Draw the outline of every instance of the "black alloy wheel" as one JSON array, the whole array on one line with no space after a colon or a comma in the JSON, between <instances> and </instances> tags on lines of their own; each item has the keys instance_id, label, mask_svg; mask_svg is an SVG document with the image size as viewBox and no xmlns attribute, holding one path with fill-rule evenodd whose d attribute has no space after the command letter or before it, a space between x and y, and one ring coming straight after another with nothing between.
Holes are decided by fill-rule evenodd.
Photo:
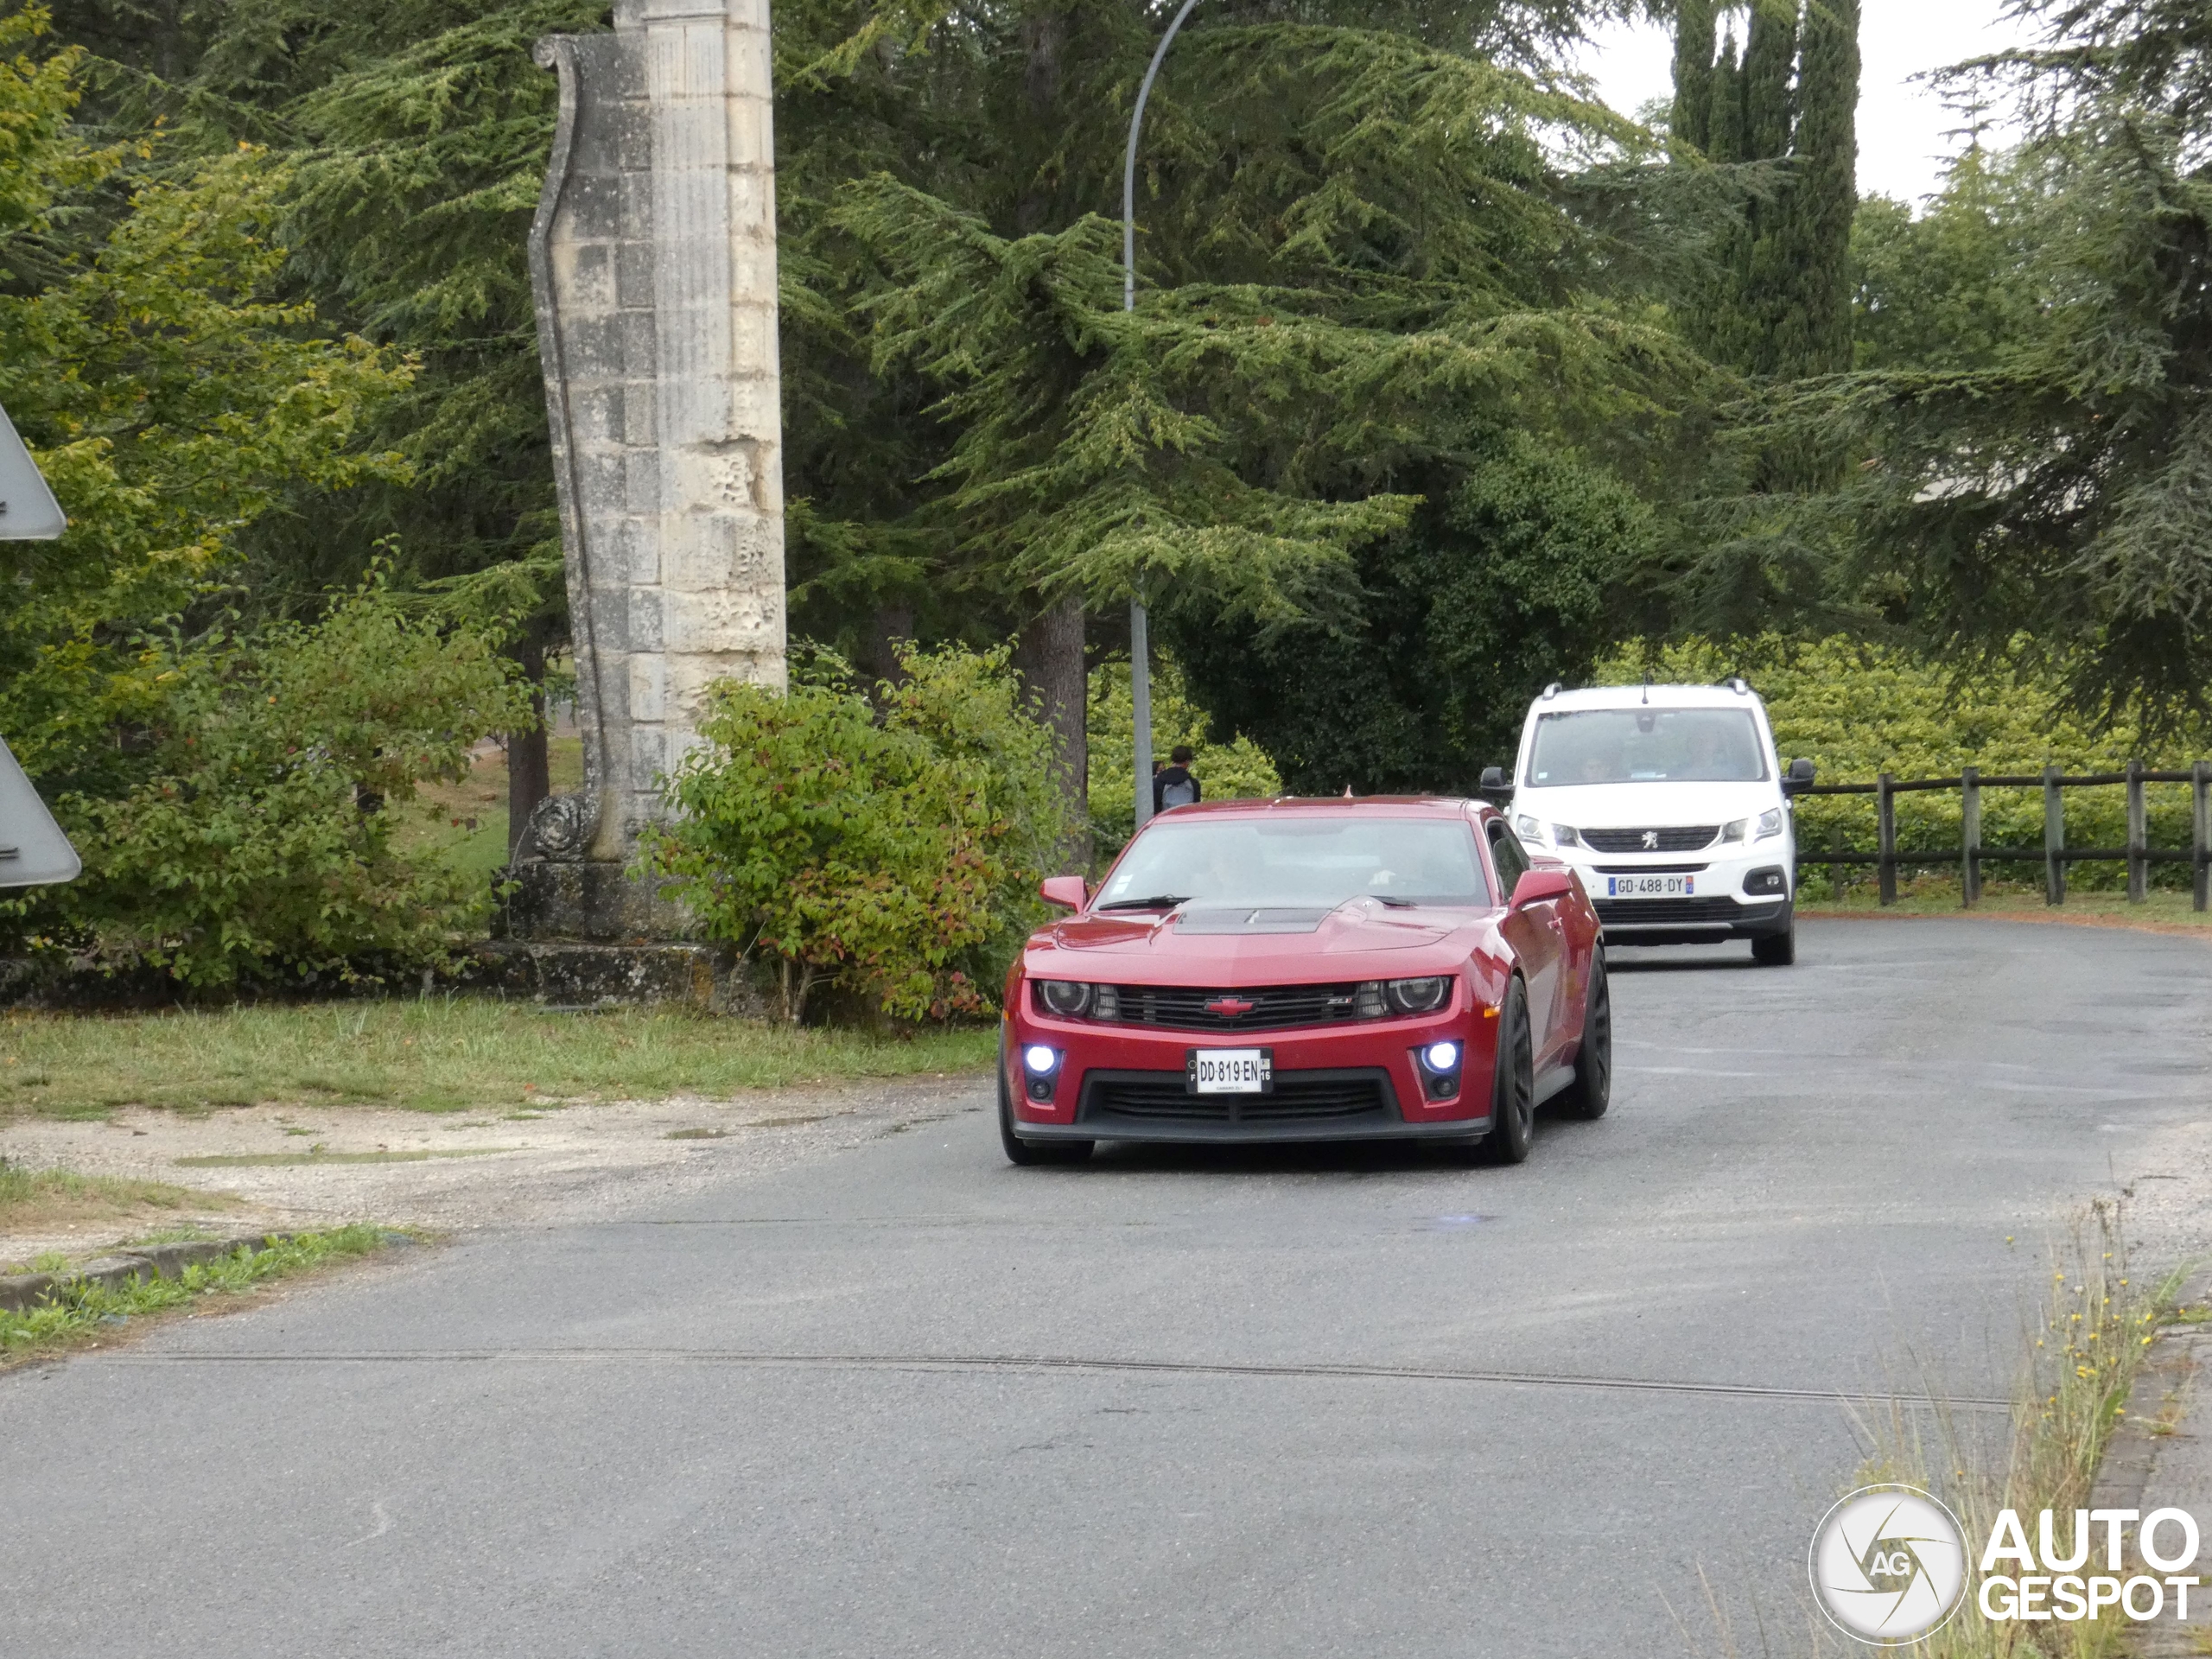
<instances>
[{"instance_id":1,"label":"black alloy wheel","mask_svg":"<svg viewBox=\"0 0 2212 1659\"><path fill-rule=\"evenodd\" d=\"M1478 1147L1482 1162L1517 1166L1527 1159L1532 1144L1535 1111L1532 1046L1524 985L1517 975L1510 979L1498 1017L1497 1058L1493 1075L1491 1130Z\"/></svg>"},{"instance_id":2,"label":"black alloy wheel","mask_svg":"<svg viewBox=\"0 0 2212 1659\"><path fill-rule=\"evenodd\" d=\"M1003 1149L1009 1162L1022 1166L1079 1164L1090 1157L1095 1143L1090 1140L1041 1142L1024 1140L1015 1133L1012 1099L1007 1082L1008 1057L1002 1043L998 1066L998 1115Z\"/></svg>"},{"instance_id":3,"label":"black alloy wheel","mask_svg":"<svg viewBox=\"0 0 2212 1659\"><path fill-rule=\"evenodd\" d=\"M1586 994L1584 1033L1578 1052L1572 1081L1557 1098L1561 1116L1586 1121L1602 1118L1608 1109L1612 1065L1610 991L1603 950L1595 949Z\"/></svg>"}]
</instances>

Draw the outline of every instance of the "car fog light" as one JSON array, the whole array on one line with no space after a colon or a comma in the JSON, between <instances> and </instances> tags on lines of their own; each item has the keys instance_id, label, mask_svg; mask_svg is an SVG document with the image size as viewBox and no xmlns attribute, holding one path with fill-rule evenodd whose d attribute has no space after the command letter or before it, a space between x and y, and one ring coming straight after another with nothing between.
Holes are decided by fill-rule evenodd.
<instances>
[{"instance_id":1,"label":"car fog light","mask_svg":"<svg viewBox=\"0 0 2212 1659\"><path fill-rule=\"evenodd\" d=\"M1450 1071L1458 1065L1460 1055L1459 1047L1456 1042L1440 1041L1429 1046L1425 1052L1424 1058L1430 1069L1440 1073Z\"/></svg>"},{"instance_id":2,"label":"car fog light","mask_svg":"<svg viewBox=\"0 0 2212 1659\"><path fill-rule=\"evenodd\" d=\"M1048 1046L1039 1045L1027 1047L1024 1053L1025 1065L1031 1073L1041 1076L1048 1074L1056 1069L1059 1057L1057 1051Z\"/></svg>"}]
</instances>

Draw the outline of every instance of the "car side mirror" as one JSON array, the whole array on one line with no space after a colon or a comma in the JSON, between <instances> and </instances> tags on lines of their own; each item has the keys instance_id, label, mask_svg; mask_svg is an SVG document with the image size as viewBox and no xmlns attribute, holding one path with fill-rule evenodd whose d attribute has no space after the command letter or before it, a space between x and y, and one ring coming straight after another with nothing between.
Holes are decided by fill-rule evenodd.
<instances>
[{"instance_id":1,"label":"car side mirror","mask_svg":"<svg viewBox=\"0 0 2212 1659\"><path fill-rule=\"evenodd\" d=\"M1510 796L1512 787L1501 766L1491 766L1484 768L1480 774L1478 792L1486 797Z\"/></svg>"},{"instance_id":2,"label":"car side mirror","mask_svg":"<svg viewBox=\"0 0 2212 1659\"><path fill-rule=\"evenodd\" d=\"M1039 893L1044 901L1056 907L1080 911L1088 899L1088 887L1081 875L1065 874L1046 878L1040 884Z\"/></svg>"},{"instance_id":3,"label":"car side mirror","mask_svg":"<svg viewBox=\"0 0 2212 1659\"><path fill-rule=\"evenodd\" d=\"M1783 794L1787 797L1794 797L1808 790L1815 781L1815 769L1813 760L1799 757L1790 761L1782 782Z\"/></svg>"},{"instance_id":4,"label":"car side mirror","mask_svg":"<svg viewBox=\"0 0 2212 1659\"><path fill-rule=\"evenodd\" d=\"M1554 869L1530 869L1521 876L1511 896L1510 908L1518 910L1531 905L1565 897L1573 892L1574 878L1566 871Z\"/></svg>"}]
</instances>

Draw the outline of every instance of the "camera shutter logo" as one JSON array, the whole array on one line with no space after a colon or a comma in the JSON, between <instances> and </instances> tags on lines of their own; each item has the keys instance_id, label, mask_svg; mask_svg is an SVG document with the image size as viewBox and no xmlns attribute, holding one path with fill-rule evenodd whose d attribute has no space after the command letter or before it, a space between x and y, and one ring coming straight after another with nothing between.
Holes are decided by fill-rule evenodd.
<instances>
[{"instance_id":1,"label":"camera shutter logo","mask_svg":"<svg viewBox=\"0 0 2212 1659\"><path fill-rule=\"evenodd\" d=\"M1832 1622L1853 1638L1875 1646L1897 1646L1913 1643L1941 1626L1955 1611L1965 1591L1967 1563L1962 1529L1946 1506L1920 1490L1894 1484L1862 1488L1836 1503L1816 1529L1808 1560L1815 1598Z\"/></svg>"}]
</instances>

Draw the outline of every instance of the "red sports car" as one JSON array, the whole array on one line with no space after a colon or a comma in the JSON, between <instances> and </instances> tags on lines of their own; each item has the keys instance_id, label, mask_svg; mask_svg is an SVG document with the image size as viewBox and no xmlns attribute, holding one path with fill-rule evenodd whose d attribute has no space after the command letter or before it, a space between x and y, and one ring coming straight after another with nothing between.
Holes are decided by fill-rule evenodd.
<instances>
[{"instance_id":1,"label":"red sports car","mask_svg":"<svg viewBox=\"0 0 2212 1659\"><path fill-rule=\"evenodd\" d=\"M1044 898L1077 912L1031 937L1006 986L999 1084L1000 1120L1006 1154L1016 1164L1079 1161L1102 1140L1207 1143L1381 1139L1431 1140L1512 1164L1528 1156L1535 1106L1556 1096L1573 1116L1595 1119L1607 1109L1611 1021L1598 920L1577 875L1555 861L1531 860L1502 815L1480 803L1415 797L1243 802L1179 807L1160 815L1131 841L1095 893L1074 875L1046 880Z\"/></svg>"}]
</instances>

